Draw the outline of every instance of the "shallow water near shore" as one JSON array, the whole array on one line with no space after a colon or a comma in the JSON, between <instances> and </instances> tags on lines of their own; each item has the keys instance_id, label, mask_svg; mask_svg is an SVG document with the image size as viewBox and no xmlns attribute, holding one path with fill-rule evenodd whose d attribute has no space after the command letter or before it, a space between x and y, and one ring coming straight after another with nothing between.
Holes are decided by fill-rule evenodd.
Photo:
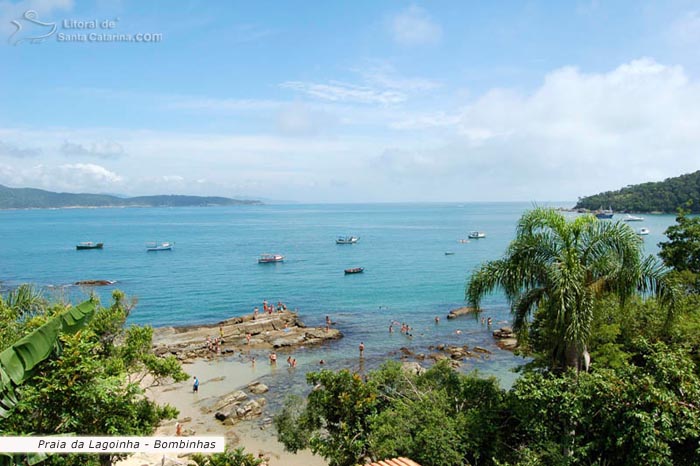
<instances>
[{"instance_id":1,"label":"shallow water near shore","mask_svg":"<svg viewBox=\"0 0 700 466\"><path fill-rule=\"evenodd\" d=\"M95 279L116 280L115 286L93 288L107 303L112 289L120 289L139 300L129 320L133 323L160 326L218 322L232 316L250 313L266 299L273 304L280 300L297 311L308 326L322 326L327 314L346 337L318 348L294 350L298 368L287 371L284 352L276 369L264 378L281 391L305 387L303 373L319 368L321 358L329 369L344 367L362 371L377 367L386 357L399 359L402 346L416 353L429 353L428 347L439 343L481 346L494 352L486 358L476 358L463 364L463 371L477 369L484 375L496 375L506 387L516 378L511 369L522 364L523 359L495 347L490 331L509 322L507 303L499 293L484 299L484 317L493 317L493 329L469 315L449 322L445 317L448 311L464 305L464 287L468 274L484 261L499 258L514 235L517 220L532 203L469 203L457 204L281 205L200 208L157 208L0 211L0 285L8 288L27 281L46 287L48 295L76 301L86 298L92 288L65 286L79 280ZM643 239L649 252L654 253L666 227L675 221L672 215L645 215L646 221L630 226L650 228L651 234ZM145 252L146 241L173 241L176 245L173 251ZM285 255L283 264L257 264L257 257L264 252ZM413 328L411 337L387 331L391 321L405 322ZM75 244L81 241L105 242L104 250L75 251ZM335 238L340 235L360 236L358 244L335 245ZM487 238L460 243L472 229L486 232ZM343 269L364 266L364 274L344 275ZM365 356L361 363L358 348L361 341L366 345ZM258 366L266 362L265 355L258 355ZM434 316L442 317L435 325Z\"/></svg>"}]
</instances>

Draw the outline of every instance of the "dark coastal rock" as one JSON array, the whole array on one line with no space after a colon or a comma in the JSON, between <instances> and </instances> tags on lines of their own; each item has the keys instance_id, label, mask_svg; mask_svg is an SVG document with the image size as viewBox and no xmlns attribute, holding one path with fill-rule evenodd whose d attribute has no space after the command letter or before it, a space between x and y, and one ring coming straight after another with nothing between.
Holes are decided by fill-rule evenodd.
<instances>
[{"instance_id":1,"label":"dark coastal rock","mask_svg":"<svg viewBox=\"0 0 700 466\"><path fill-rule=\"evenodd\" d=\"M467 315L477 313L482 311L480 310L466 306L465 306L450 311L447 316L448 319L452 319L465 315Z\"/></svg>"},{"instance_id":2,"label":"dark coastal rock","mask_svg":"<svg viewBox=\"0 0 700 466\"><path fill-rule=\"evenodd\" d=\"M220 412L216 412L215 414L215 418L220 421L224 421L227 417L226 415Z\"/></svg>"},{"instance_id":3,"label":"dark coastal rock","mask_svg":"<svg viewBox=\"0 0 700 466\"><path fill-rule=\"evenodd\" d=\"M74 285L79 286L106 286L111 285L116 283L116 281L108 280L80 280L82 281L78 281L74 282Z\"/></svg>"},{"instance_id":4,"label":"dark coastal rock","mask_svg":"<svg viewBox=\"0 0 700 466\"><path fill-rule=\"evenodd\" d=\"M472 348L472 351L479 353L488 354L492 354L492 352L484 348L477 346L476 346Z\"/></svg>"},{"instance_id":5,"label":"dark coastal rock","mask_svg":"<svg viewBox=\"0 0 700 466\"><path fill-rule=\"evenodd\" d=\"M512 328L508 327L503 327L499 329L494 331L493 334L494 338L499 339L507 339L514 338L516 337L514 332L513 332Z\"/></svg>"}]
</instances>

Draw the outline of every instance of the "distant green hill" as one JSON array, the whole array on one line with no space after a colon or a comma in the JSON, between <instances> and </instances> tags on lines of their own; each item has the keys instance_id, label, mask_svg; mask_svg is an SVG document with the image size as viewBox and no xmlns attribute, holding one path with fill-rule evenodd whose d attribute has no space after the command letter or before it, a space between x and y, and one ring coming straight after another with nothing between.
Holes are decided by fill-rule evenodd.
<instances>
[{"instance_id":1,"label":"distant green hill","mask_svg":"<svg viewBox=\"0 0 700 466\"><path fill-rule=\"evenodd\" d=\"M240 200L222 197L208 197L177 195L163 195L122 198L110 195L92 194L59 193L30 188L10 188L0 184L0 209L53 208L82 207L169 207L202 206L258 205L261 201L250 200Z\"/></svg>"},{"instance_id":2,"label":"distant green hill","mask_svg":"<svg viewBox=\"0 0 700 466\"><path fill-rule=\"evenodd\" d=\"M684 205L687 201L692 201L691 212L700 214L700 171L695 172L668 179L661 182L652 182L628 186L616 191L611 191L580 198L575 208L597 209L611 207L614 211L649 212L658 212L675 213L678 207Z\"/></svg>"}]
</instances>

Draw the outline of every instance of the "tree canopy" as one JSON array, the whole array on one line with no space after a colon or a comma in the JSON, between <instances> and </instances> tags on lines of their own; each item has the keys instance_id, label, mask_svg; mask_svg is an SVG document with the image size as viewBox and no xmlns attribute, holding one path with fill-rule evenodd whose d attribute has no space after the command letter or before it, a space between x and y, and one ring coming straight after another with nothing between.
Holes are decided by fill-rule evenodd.
<instances>
[{"instance_id":1,"label":"tree canopy","mask_svg":"<svg viewBox=\"0 0 700 466\"><path fill-rule=\"evenodd\" d=\"M678 207L691 201L693 213L700 213L700 171L667 179L661 182L652 182L628 186L616 191L610 191L580 198L575 207L593 210L602 207L610 207L616 211L647 212L661 212L670 213L675 212Z\"/></svg>"},{"instance_id":2,"label":"tree canopy","mask_svg":"<svg viewBox=\"0 0 700 466\"><path fill-rule=\"evenodd\" d=\"M515 328L522 342L534 313L533 327L539 330L539 350L550 353L550 367L573 367L577 370L588 365L588 347L593 316L594 301L605 294L614 294L623 302L638 292L653 292L671 304L674 290L665 279L665 272L653 257L644 257L641 241L631 228L623 223L601 222L591 215L583 215L569 222L560 212L547 208L535 208L522 216L518 223L516 237L510 244L503 258L482 264L469 278L466 289L466 298L477 309L483 296L499 287L504 291L513 311Z\"/></svg>"},{"instance_id":3,"label":"tree canopy","mask_svg":"<svg viewBox=\"0 0 700 466\"><path fill-rule=\"evenodd\" d=\"M151 329L147 327L123 327L131 307L122 292L114 291L112 305L103 308L94 299L77 307L27 298L34 294L25 290L0 299L0 341L15 350L29 340L33 346L29 351L35 363L19 378L12 377L14 402L0 419L0 433L8 435L36 434L115 435L150 435L161 420L173 418L178 412L170 406L161 406L145 397L139 382L141 374L150 373L157 379L185 380L187 376L173 357L157 358L151 352ZM111 464L111 455L52 455L42 464L81 465ZM34 335L42 335L42 340L35 340Z\"/></svg>"}]
</instances>

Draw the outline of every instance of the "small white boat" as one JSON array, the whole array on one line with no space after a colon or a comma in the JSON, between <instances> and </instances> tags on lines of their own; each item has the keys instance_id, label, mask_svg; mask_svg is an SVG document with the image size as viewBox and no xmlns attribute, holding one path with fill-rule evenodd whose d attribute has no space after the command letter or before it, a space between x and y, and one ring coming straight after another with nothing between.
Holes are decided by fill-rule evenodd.
<instances>
[{"instance_id":1,"label":"small white boat","mask_svg":"<svg viewBox=\"0 0 700 466\"><path fill-rule=\"evenodd\" d=\"M642 217L635 216L628 214L627 214L623 221L628 222L638 221L642 221L645 219Z\"/></svg>"},{"instance_id":2,"label":"small white boat","mask_svg":"<svg viewBox=\"0 0 700 466\"><path fill-rule=\"evenodd\" d=\"M359 237L351 236L341 236L336 239L336 244L354 244L358 242L359 241Z\"/></svg>"},{"instance_id":3,"label":"small white boat","mask_svg":"<svg viewBox=\"0 0 700 466\"><path fill-rule=\"evenodd\" d=\"M470 242L470 240L468 239L460 239L459 238L458 243L465 244Z\"/></svg>"},{"instance_id":4,"label":"small white boat","mask_svg":"<svg viewBox=\"0 0 700 466\"><path fill-rule=\"evenodd\" d=\"M644 236L649 235L650 231L648 228L641 228L637 231L637 235L642 236Z\"/></svg>"},{"instance_id":5,"label":"small white boat","mask_svg":"<svg viewBox=\"0 0 700 466\"><path fill-rule=\"evenodd\" d=\"M485 232L479 231L473 231L469 233L468 237L474 239L478 239L485 238L486 236Z\"/></svg>"},{"instance_id":6,"label":"small white boat","mask_svg":"<svg viewBox=\"0 0 700 466\"><path fill-rule=\"evenodd\" d=\"M284 256L277 254L262 254L258 260L258 263L262 264L267 263L272 263L283 262L284 260Z\"/></svg>"},{"instance_id":7,"label":"small white boat","mask_svg":"<svg viewBox=\"0 0 700 466\"><path fill-rule=\"evenodd\" d=\"M153 242L151 243L147 243L146 248L147 252L172 250L174 243L170 242L163 242L159 243L157 242Z\"/></svg>"}]
</instances>

